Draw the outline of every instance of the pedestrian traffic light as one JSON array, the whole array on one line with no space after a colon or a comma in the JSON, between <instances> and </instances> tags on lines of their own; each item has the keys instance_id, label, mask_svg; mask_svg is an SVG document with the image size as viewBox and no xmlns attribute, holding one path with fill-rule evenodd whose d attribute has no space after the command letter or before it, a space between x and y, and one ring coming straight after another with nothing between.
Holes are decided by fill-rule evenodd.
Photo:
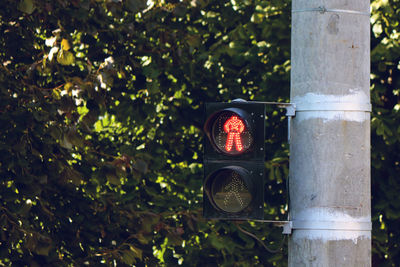
<instances>
[{"instance_id":1,"label":"pedestrian traffic light","mask_svg":"<svg viewBox=\"0 0 400 267\"><path fill-rule=\"evenodd\" d=\"M206 117L204 126L204 130L206 135L204 149L203 214L205 218L222 219L263 219L264 164L265 108L264 104L241 101L235 101L230 103L206 103L205 110Z\"/></svg>"}]
</instances>

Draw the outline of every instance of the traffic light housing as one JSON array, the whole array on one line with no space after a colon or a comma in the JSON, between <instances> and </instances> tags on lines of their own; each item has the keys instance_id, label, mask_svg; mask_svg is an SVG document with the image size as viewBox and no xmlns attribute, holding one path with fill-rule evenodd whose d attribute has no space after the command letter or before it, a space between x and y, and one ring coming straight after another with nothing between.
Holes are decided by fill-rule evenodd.
<instances>
[{"instance_id":1,"label":"traffic light housing","mask_svg":"<svg viewBox=\"0 0 400 267\"><path fill-rule=\"evenodd\" d=\"M245 219L263 219L264 189L264 161L265 153L264 149L265 131L265 105L251 102L242 101L227 103L205 103L205 118L204 130L206 135L204 147L203 214L205 218L238 220Z\"/></svg>"}]
</instances>

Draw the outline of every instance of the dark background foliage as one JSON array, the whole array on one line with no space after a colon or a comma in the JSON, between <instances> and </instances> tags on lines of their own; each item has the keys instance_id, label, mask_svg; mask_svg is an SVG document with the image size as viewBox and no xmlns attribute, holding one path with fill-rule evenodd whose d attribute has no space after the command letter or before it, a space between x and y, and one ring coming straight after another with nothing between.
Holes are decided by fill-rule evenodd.
<instances>
[{"instance_id":1,"label":"dark background foliage","mask_svg":"<svg viewBox=\"0 0 400 267\"><path fill-rule=\"evenodd\" d=\"M264 101L289 101L290 43L290 1L207 0L177 1L116 0L18 0L2 0L0 7L0 265L52 266L110 265L163 266L286 266L286 246L279 253L271 254L252 238L242 233L235 224L225 221L207 221L202 218L202 144L203 104L208 101L226 101L236 98ZM372 4L372 71L371 96L373 104L372 125L373 257L375 266L395 266L400 264L399 238L400 230L399 160L400 142L399 110L400 72L399 22L400 2L396 0L374 0ZM284 111L269 108L267 113L265 218L286 220L287 212L286 179L288 172L288 151ZM271 248L279 247L282 240L281 229L255 222L245 222L239 226L256 234Z\"/></svg>"}]
</instances>

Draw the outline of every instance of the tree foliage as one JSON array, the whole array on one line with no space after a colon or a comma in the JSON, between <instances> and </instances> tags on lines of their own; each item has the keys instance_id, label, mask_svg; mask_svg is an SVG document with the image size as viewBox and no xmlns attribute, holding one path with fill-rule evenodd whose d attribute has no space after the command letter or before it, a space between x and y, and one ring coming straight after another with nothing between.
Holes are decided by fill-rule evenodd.
<instances>
[{"instance_id":1,"label":"tree foliage","mask_svg":"<svg viewBox=\"0 0 400 267\"><path fill-rule=\"evenodd\" d=\"M400 248L398 244L400 237L400 197L398 193L400 186L399 176L400 170L400 96L400 41L399 24L400 0L374 0L371 5L372 10L371 23L372 27L371 58L372 65L371 86L371 100L373 104L373 110L371 124L371 131L372 153L371 157L372 167L372 204L373 226L373 262L378 266L396 266L400 264Z\"/></svg>"},{"instance_id":2,"label":"tree foliage","mask_svg":"<svg viewBox=\"0 0 400 267\"><path fill-rule=\"evenodd\" d=\"M225 101L237 98L272 101L287 101L289 96L290 46L290 1L204 0L178 1L112 0L21 0L17 1L3 0L0 7L0 265L56 266L107 265L166 266L286 266L286 252L271 254L252 238L240 231L236 225L225 221L206 221L201 217L202 195L202 142L203 104L207 101ZM397 16L400 9L398 0L374 0L373 4L372 29L372 98L374 106L372 122L373 166L374 257L377 262L391 266L400 263L398 222L399 216L398 196L399 146L399 38ZM287 210L285 180L288 173L288 151L284 113L271 109L268 113L266 147L266 218L285 219ZM280 247L282 230L255 222L243 223L241 227L257 234L269 247Z\"/></svg>"}]
</instances>

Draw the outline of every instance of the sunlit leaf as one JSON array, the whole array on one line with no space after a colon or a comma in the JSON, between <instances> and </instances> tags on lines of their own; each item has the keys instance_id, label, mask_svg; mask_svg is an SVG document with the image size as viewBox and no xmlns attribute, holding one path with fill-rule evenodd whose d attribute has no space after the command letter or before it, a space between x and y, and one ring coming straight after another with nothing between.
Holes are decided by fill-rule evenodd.
<instances>
[{"instance_id":1,"label":"sunlit leaf","mask_svg":"<svg viewBox=\"0 0 400 267\"><path fill-rule=\"evenodd\" d=\"M67 51L71 48L70 47L69 43L67 39L62 39L61 44L61 49Z\"/></svg>"},{"instance_id":2,"label":"sunlit leaf","mask_svg":"<svg viewBox=\"0 0 400 267\"><path fill-rule=\"evenodd\" d=\"M70 65L74 63L75 59L73 53L69 52L71 51L66 51L62 49L58 51L57 58L57 62L61 64L62 65Z\"/></svg>"}]
</instances>

